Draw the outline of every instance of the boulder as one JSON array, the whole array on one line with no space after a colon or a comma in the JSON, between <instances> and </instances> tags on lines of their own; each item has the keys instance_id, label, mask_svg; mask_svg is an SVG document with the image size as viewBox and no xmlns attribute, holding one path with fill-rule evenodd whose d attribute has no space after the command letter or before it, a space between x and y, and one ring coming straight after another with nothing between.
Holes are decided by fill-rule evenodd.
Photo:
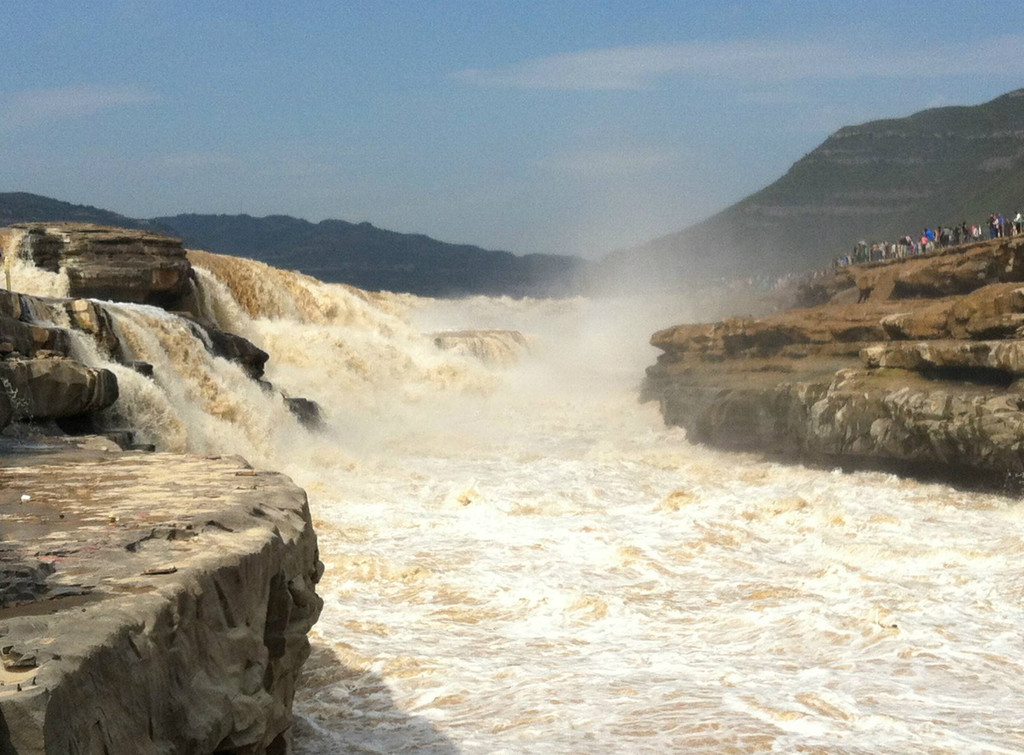
<instances>
[{"instance_id":1,"label":"boulder","mask_svg":"<svg viewBox=\"0 0 1024 755\"><path fill-rule=\"evenodd\" d=\"M311 429L316 429L322 426L323 422L320 407L318 403L312 400L304 398L284 396L284 400L289 410L299 421L304 426Z\"/></svg>"},{"instance_id":2,"label":"boulder","mask_svg":"<svg viewBox=\"0 0 1024 755\"><path fill-rule=\"evenodd\" d=\"M196 318L183 313L178 314L189 321L194 333L204 344L211 354L227 359L240 365L249 377L255 380L260 379L264 372L264 367L269 358L269 354L241 336L221 330L207 321Z\"/></svg>"},{"instance_id":3,"label":"boulder","mask_svg":"<svg viewBox=\"0 0 1024 755\"><path fill-rule=\"evenodd\" d=\"M11 403L13 419L55 419L101 410L113 404L118 396L118 387L115 375L110 370L89 368L71 358L24 359L12 358L0 360L0 386Z\"/></svg>"}]
</instances>

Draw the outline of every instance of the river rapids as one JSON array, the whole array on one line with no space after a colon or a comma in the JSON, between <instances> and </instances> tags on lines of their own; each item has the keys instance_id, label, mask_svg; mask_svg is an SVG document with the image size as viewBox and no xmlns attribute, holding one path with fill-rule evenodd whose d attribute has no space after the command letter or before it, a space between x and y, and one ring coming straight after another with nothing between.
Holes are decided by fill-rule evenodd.
<instances>
[{"instance_id":1,"label":"river rapids","mask_svg":"<svg viewBox=\"0 0 1024 755\"><path fill-rule=\"evenodd\" d=\"M850 474L781 465L689 444L682 430L664 427L656 406L637 402L638 383L657 353L645 343L654 329L701 318L683 302L620 299L555 301L482 298L448 301L368 293L241 260L214 257L197 271L205 316L270 352L267 376L279 390L320 402L325 426L316 433L299 426L278 394L262 390L233 364L210 356L183 321L156 308L110 304L120 337L136 358L155 364L154 380L115 365L123 393L108 422L132 426L161 450L241 454L256 465L285 472L308 491L326 570L319 590L326 601L295 707L297 753L1024 753L1024 568L1024 523L1018 501L875 473ZM79 342L82 359L107 366L86 341Z\"/></svg>"}]
</instances>

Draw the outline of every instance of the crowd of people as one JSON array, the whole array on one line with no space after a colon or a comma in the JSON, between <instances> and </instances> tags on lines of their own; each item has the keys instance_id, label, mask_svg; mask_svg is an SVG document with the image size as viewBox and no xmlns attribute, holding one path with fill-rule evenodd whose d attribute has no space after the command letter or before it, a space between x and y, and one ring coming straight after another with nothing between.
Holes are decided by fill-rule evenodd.
<instances>
[{"instance_id":1,"label":"crowd of people","mask_svg":"<svg viewBox=\"0 0 1024 755\"><path fill-rule=\"evenodd\" d=\"M919 237L906 235L894 242L878 242L870 244L864 241L857 242L850 255L841 255L833 260L833 267L844 267L849 265L900 259L928 254L939 248L954 247L983 240L985 235L985 229L979 224L969 224L965 221L953 227L939 226L935 229L926 227ZM991 213L988 220L987 232L989 239L1012 236L1024 233L1024 214L1019 211L1012 220L999 213Z\"/></svg>"}]
</instances>

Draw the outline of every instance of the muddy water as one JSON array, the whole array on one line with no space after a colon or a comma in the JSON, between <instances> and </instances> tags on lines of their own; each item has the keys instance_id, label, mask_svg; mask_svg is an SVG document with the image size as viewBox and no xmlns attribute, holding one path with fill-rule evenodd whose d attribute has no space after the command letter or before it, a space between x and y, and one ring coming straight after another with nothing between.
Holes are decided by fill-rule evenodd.
<instances>
[{"instance_id":1,"label":"muddy water","mask_svg":"<svg viewBox=\"0 0 1024 755\"><path fill-rule=\"evenodd\" d=\"M156 380L131 388L119 411L165 448L240 453L293 476L309 492L327 570L320 588L326 602L297 706L297 752L519 753L630 752L1024 753L1022 612L1024 529L1017 501L872 473L849 474L784 466L691 446L680 429L665 428L654 406L636 404L636 384L655 354L644 342L654 329L697 315L672 302L467 300L447 303L365 294L245 263L215 260L200 275L207 314L271 352L268 376L281 389L322 403L327 429L313 436L291 418L279 396L259 391L233 366L209 356L191 332L155 309L120 306L116 323L138 358L158 363ZM467 349L440 350L426 333L470 328L516 329L530 335L526 346L500 343L501 359L488 360L485 340Z\"/></svg>"}]
</instances>

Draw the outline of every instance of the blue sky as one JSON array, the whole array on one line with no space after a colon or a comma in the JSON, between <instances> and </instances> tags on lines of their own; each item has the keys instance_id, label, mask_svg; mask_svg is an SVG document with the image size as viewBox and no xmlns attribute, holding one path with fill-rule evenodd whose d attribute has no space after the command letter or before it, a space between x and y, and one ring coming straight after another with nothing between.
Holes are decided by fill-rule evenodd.
<instances>
[{"instance_id":1,"label":"blue sky","mask_svg":"<svg viewBox=\"0 0 1024 755\"><path fill-rule=\"evenodd\" d=\"M4 3L0 18L0 191L28 191L144 217L185 212L289 214L316 221L330 217L522 253L570 253L593 257L681 229L768 184L840 126L947 104L977 104L1024 85L1024 10L1019 2L779 2L497 2L316 2L262 3L154 0L26 0Z\"/></svg>"}]
</instances>

